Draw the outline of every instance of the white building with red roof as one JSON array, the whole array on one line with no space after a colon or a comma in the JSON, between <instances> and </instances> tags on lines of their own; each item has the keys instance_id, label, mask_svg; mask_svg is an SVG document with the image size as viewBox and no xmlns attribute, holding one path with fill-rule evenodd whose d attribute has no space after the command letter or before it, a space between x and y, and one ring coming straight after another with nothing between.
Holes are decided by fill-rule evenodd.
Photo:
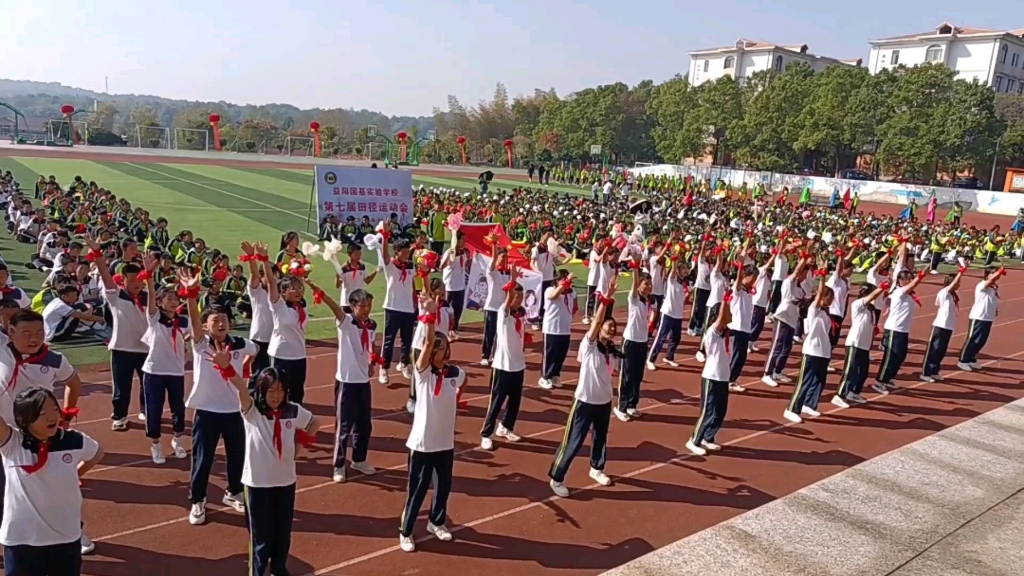
<instances>
[{"instance_id":1,"label":"white building with red roof","mask_svg":"<svg viewBox=\"0 0 1024 576\"><path fill-rule=\"evenodd\" d=\"M867 66L872 74L901 65L911 67L925 63L941 63L958 73L957 77L970 81L975 80L991 87L997 92L1008 93L1024 93L1024 29L1002 30L962 27L945 22L930 31L869 41L871 48Z\"/></svg>"},{"instance_id":2,"label":"white building with red roof","mask_svg":"<svg viewBox=\"0 0 1024 576\"><path fill-rule=\"evenodd\" d=\"M842 60L808 53L808 45L780 45L742 38L738 38L733 45L690 52L691 59L688 74L691 85L696 86L708 81L713 81L724 76L730 76L742 83L755 72L772 69L781 72L790 64L796 62L806 63L817 72L833 65L861 66L861 59Z\"/></svg>"}]
</instances>

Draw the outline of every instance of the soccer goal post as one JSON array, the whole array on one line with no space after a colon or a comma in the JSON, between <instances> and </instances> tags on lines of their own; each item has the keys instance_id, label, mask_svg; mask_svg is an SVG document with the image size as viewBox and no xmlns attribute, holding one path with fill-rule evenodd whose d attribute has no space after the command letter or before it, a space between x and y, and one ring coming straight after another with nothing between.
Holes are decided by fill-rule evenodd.
<instances>
[{"instance_id":1,"label":"soccer goal post","mask_svg":"<svg viewBox=\"0 0 1024 576\"><path fill-rule=\"evenodd\" d=\"M172 136L170 128L155 126L143 126L137 125L135 128L135 143L138 148L171 149L172 143Z\"/></svg>"},{"instance_id":2,"label":"soccer goal post","mask_svg":"<svg viewBox=\"0 0 1024 576\"><path fill-rule=\"evenodd\" d=\"M209 151L209 140L210 136L208 131L204 129L175 128L173 133L174 137L174 149L179 150Z\"/></svg>"},{"instance_id":3,"label":"soccer goal post","mask_svg":"<svg viewBox=\"0 0 1024 576\"><path fill-rule=\"evenodd\" d=\"M70 134L69 132L69 122L65 119L49 119L46 124L50 134L50 140L59 143L87 145L88 137L88 122L83 120L70 120Z\"/></svg>"},{"instance_id":4,"label":"soccer goal post","mask_svg":"<svg viewBox=\"0 0 1024 576\"><path fill-rule=\"evenodd\" d=\"M285 140L285 145L286 143L284 154L291 156L296 155L309 157L313 156L313 138L307 137L298 137L288 136Z\"/></svg>"}]
</instances>

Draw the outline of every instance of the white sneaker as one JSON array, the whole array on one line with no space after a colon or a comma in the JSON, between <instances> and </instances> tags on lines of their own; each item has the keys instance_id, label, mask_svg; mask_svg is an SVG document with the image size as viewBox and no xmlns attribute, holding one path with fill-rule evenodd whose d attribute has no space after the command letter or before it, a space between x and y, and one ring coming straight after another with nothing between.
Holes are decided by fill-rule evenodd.
<instances>
[{"instance_id":1,"label":"white sneaker","mask_svg":"<svg viewBox=\"0 0 1024 576\"><path fill-rule=\"evenodd\" d=\"M599 484L603 486L610 486L614 483L612 481L603 471L594 469L592 468L589 473L589 476Z\"/></svg>"},{"instance_id":2,"label":"white sneaker","mask_svg":"<svg viewBox=\"0 0 1024 576\"><path fill-rule=\"evenodd\" d=\"M146 417L145 413L139 413L137 417L139 421L144 422L146 421Z\"/></svg>"},{"instance_id":3,"label":"white sneaker","mask_svg":"<svg viewBox=\"0 0 1024 576\"><path fill-rule=\"evenodd\" d=\"M646 365L646 369L649 371L654 371L657 369L655 364L647 360Z\"/></svg>"},{"instance_id":4,"label":"white sneaker","mask_svg":"<svg viewBox=\"0 0 1024 576\"><path fill-rule=\"evenodd\" d=\"M538 381L538 386L543 389L547 390L551 390L553 387L553 383L547 379L542 377Z\"/></svg>"},{"instance_id":5,"label":"white sneaker","mask_svg":"<svg viewBox=\"0 0 1024 576\"><path fill-rule=\"evenodd\" d=\"M936 381L933 377L924 375L921 375L920 379L922 382L931 383L935 383Z\"/></svg>"},{"instance_id":6,"label":"white sneaker","mask_svg":"<svg viewBox=\"0 0 1024 576\"><path fill-rule=\"evenodd\" d=\"M728 387L729 391L734 392L743 392L747 389L745 387L738 384L734 382L730 382Z\"/></svg>"},{"instance_id":7,"label":"white sneaker","mask_svg":"<svg viewBox=\"0 0 1024 576\"><path fill-rule=\"evenodd\" d=\"M222 501L223 504L234 509L236 512L245 513L245 505L241 494L232 495L227 493L224 494Z\"/></svg>"},{"instance_id":8,"label":"white sneaker","mask_svg":"<svg viewBox=\"0 0 1024 576\"><path fill-rule=\"evenodd\" d=\"M554 388L560 388L563 386L562 385L560 381L560 377L555 376L552 380L551 378L551 383Z\"/></svg>"},{"instance_id":9,"label":"white sneaker","mask_svg":"<svg viewBox=\"0 0 1024 576\"><path fill-rule=\"evenodd\" d=\"M618 407L613 407L613 413L620 421L627 422L630 420L630 416L626 413L621 411Z\"/></svg>"},{"instance_id":10,"label":"white sneaker","mask_svg":"<svg viewBox=\"0 0 1024 576\"><path fill-rule=\"evenodd\" d=\"M889 391L893 391L898 390L901 388L893 382L889 382L884 384Z\"/></svg>"},{"instance_id":11,"label":"white sneaker","mask_svg":"<svg viewBox=\"0 0 1024 576\"><path fill-rule=\"evenodd\" d=\"M852 393L847 396L846 400L858 404L864 404L868 401L860 395L861 394Z\"/></svg>"},{"instance_id":12,"label":"white sneaker","mask_svg":"<svg viewBox=\"0 0 1024 576\"><path fill-rule=\"evenodd\" d=\"M480 448L484 450L489 451L493 450L493 441L489 437L484 437L481 440Z\"/></svg>"},{"instance_id":13,"label":"white sneaker","mask_svg":"<svg viewBox=\"0 0 1024 576\"><path fill-rule=\"evenodd\" d=\"M831 365L827 367L827 373L835 373L836 371L836 369L832 366Z\"/></svg>"},{"instance_id":14,"label":"white sneaker","mask_svg":"<svg viewBox=\"0 0 1024 576\"><path fill-rule=\"evenodd\" d=\"M189 521L191 525L201 525L205 523L206 515L206 498L201 501L193 504L189 516Z\"/></svg>"},{"instance_id":15,"label":"white sneaker","mask_svg":"<svg viewBox=\"0 0 1024 576\"><path fill-rule=\"evenodd\" d=\"M390 379L387 371L383 367L379 369L378 381L380 384L385 385L389 384Z\"/></svg>"},{"instance_id":16,"label":"white sneaker","mask_svg":"<svg viewBox=\"0 0 1024 576\"><path fill-rule=\"evenodd\" d=\"M404 377L411 380L412 376L412 371L410 366L401 362L397 367L398 370L402 375Z\"/></svg>"},{"instance_id":17,"label":"white sneaker","mask_svg":"<svg viewBox=\"0 0 1024 576\"><path fill-rule=\"evenodd\" d=\"M687 335L693 337L694 337L697 335L696 331L695 331L691 329L687 329L686 332Z\"/></svg>"},{"instance_id":18,"label":"white sneaker","mask_svg":"<svg viewBox=\"0 0 1024 576\"><path fill-rule=\"evenodd\" d=\"M490 364L489 359L485 358L484 358L480 360L480 365L484 367L488 367Z\"/></svg>"},{"instance_id":19,"label":"white sneaker","mask_svg":"<svg viewBox=\"0 0 1024 576\"><path fill-rule=\"evenodd\" d=\"M414 414L415 412L416 402L412 399L408 399L406 405L406 409L409 414Z\"/></svg>"},{"instance_id":20,"label":"white sneaker","mask_svg":"<svg viewBox=\"0 0 1024 576\"><path fill-rule=\"evenodd\" d=\"M871 387L878 393L884 395L888 395L889 391L885 385L879 382L875 382Z\"/></svg>"},{"instance_id":21,"label":"white sneaker","mask_svg":"<svg viewBox=\"0 0 1024 576\"><path fill-rule=\"evenodd\" d=\"M152 459L155 464L161 465L166 463L166 459L163 454L162 447L159 443L152 443L151 446L151 453Z\"/></svg>"},{"instance_id":22,"label":"white sneaker","mask_svg":"<svg viewBox=\"0 0 1024 576\"><path fill-rule=\"evenodd\" d=\"M803 340L802 337L796 336L794 336L793 341L795 343L802 343Z\"/></svg>"},{"instance_id":23,"label":"white sneaker","mask_svg":"<svg viewBox=\"0 0 1024 576\"><path fill-rule=\"evenodd\" d=\"M695 356L698 362L703 363L706 361L706 357L704 353L699 351L698 351Z\"/></svg>"},{"instance_id":24,"label":"white sneaker","mask_svg":"<svg viewBox=\"0 0 1024 576\"><path fill-rule=\"evenodd\" d=\"M935 269L933 269L929 271L930 276L931 275L935 275L939 274L939 271Z\"/></svg>"},{"instance_id":25,"label":"white sneaker","mask_svg":"<svg viewBox=\"0 0 1024 576\"><path fill-rule=\"evenodd\" d=\"M701 446L705 449L709 451L721 451L721 446L715 443L706 441L702 441Z\"/></svg>"},{"instance_id":26,"label":"white sneaker","mask_svg":"<svg viewBox=\"0 0 1024 576\"><path fill-rule=\"evenodd\" d=\"M786 374L778 373L773 375L773 377L776 382L783 384L788 384L792 383L792 379L785 375Z\"/></svg>"},{"instance_id":27,"label":"white sneaker","mask_svg":"<svg viewBox=\"0 0 1024 576\"><path fill-rule=\"evenodd\" d=\"M700 456L705 456L707 452L704 448L697 445L693 443L692 439L687 442L685 446L689 450L694 454Z\"/></svg>"},{"instance_id":28,"label":"white sneaker","mask_svg":"<svg viewBox=\"0 0 1024 576\"><path fill-rule=\"evenodd\" d=\"M582 323L585 325L589 325L590 321L590 318L586 316L585 315L582 319Z\"/></svg>"},{"instance_id":29,"label":"white sneaker","mask_svg":"<svg viewBox=\"0 0 1024 576\"><path fill-rule=\"evenodd\" d=\"M770 376L766 375L761 378L761 382L770 387L778 387L778 382Z\"/></svg>"},{"instance_id":30,"label":"white sneaker","mask_svg":"<svg viewBox=\"0 0 1024 576\"><path fill-rule=\"evenodd\" d=\"M121 419L113 420L111 425L111 429L115 431L124 431L128 430L127 418L123 418Z\"/></svg>"},{"instance_id":31,"label":"white sneaker","mask_svg":"<svg viewBox=\"0 0 1024 576\"><path fill-rule=\"evenodd\" d=\"M836 394L831 401L832 404L840 408L849 408L849 404L843 398Z\"/></svg>"},{"instance_id":32,"label":"white sneaker","mask_svg":"<svg viewBox=\"0 0 1024 576\"><path fill-rule=\"evenodd\" d=\"M798 424L802 422L802 418L797 414L787 409L783 414L784 418L789 421Z\"/></svg>"},{"instance_id":33,"label":"white sneaker","mask_svg":"<svg viewBox=\"0 0 1024 576\"><path fill-rule=\"evenodd\" d=\"M976 371L980 371L984 368L983 367L980 363L976 362L975 362L968 363L972 370Z\"/></svg>"},{"instance_id":34,"label":"white sneaker","mask_svg":"<svg viewBox=\"0 0 1024 576\"><path fill-rule=\"evenodd\" d=\"M760 351L760 348L757 346L752 344L748 346L748 352L751 353L755 353Z\"/></svg>"},{"instance_id":35,"label":"white sneaker","mask_svg":"<svg viewBox=\"0 0 1024 576\"><path fill-rule=\"evenodd\" d=\"M333 468L332 481L336 483L345 483L347 479L346 476L346 467L342 467L338 468Z\"/></svg>"},{"instance_id":36,"label":"white sneaker","mask_svg":"<svg viewBox=\"0 0 1024 576\"><path fill-rule=\"evenodd\" d=\"M405 552L410 553L415 552L416 549L415 542L412 538L400 535L399 541L400 549Z\"/></svg>"},{"instance_id":37,"label":"white sneaker","mask_svg":"<svg viewBox=\"0 0 1024 576\"><path fill-rule=\"evenodd\" d=\"M936 382L940 382L944 381L944 377L939 373L935 373L937 374L932 375L932 377Z\"/></svg>"},{"instance_id":38,"label":"white sneaker","mask_svg":"<svg viewBox=\"0 0 1024 576\"><path fill-rule=\"evenodd\" d=\"M366 476L371 476L377 473L375 468L371 465L364 461L362 462L350 462L350 468L361 473Z\"/></svg>"},{"instance_id":39,"label":"white sneaker","mask_svg":"<svg viewBox=\"0 0 1024 576\"><path fill-rule=\"evenodd\" d=\"M552 479L549 483L549 485L555 495L560 497L565 498L569 497L570 493L568 489L563 482L558 482Z\"/></svg>"},{"instance_id":40,"label":"white sneaker","mask_svg":"<svg viewBox=\"0 0 1024 576\"><path fill-rule=\"evenodd\" d=\"M447 542L453 539L452 533L447 528L445 525L436 526L428 521L427 526L427 531L435 536L438 540Z\"/></svg>"},{"instance_id":41,"label":"white sneaker","mask_svg":"<svg viewBox=\"0 0 1024 576\"><path fill-rule=\"evenodd\" d=\"M503 438L507 441L513 443L519 442L522 439L512 431L505 428L503 425L499 424L495 433L495 435Z\"/></svg>"},{"instance_id":42,"label":"white sneaker","mask_svg":"<svg viewBox=\"0 0 1024 576\"><path fill-rule=\"evenodd\" d=\"M176 458L183 459L188 457L188 452L184 445L179 437L173 437L171 441L171 447L174 452Z\"/></svg>"},{"instance_id":43,"label":"white sneaker","mask_svg":"<svg viewBox=\"0 0 1024 576\"><path fill-rule=\"evenodd\" d=\"M642 413L636 408L630 408L625 412L632 418L638 418L642 417Z\"/></svg>"},{"instance_id":44,"label":"white sneaker","mask_svg":"<svg viewBox=\"0 0 1024 576\"><path fill-rule=\"evenodd\" d=\"M80 545L81 554L86 555L91 554L95 549L95 544L83 532L81 536Z\"/></svg>"},{"instance_id":45,"label":"white sneaker","mask_svg":"<svg viewBox=\"0 0 1024 576\"><path fill-rule=\"evenodd\" d=\"M669 360L667 359L663 361L666 362L664 363L671 367L679 367L679 364L673 360Z\"/></svg>"},{"instance_id":46,"label":"white sneaker","mask_svg":"<svg viewBox=\"0 0 1024 576\"><path fill-rule=\"evenodd\" d=\"M810 417L815 418L820 417L821 413L819 411L810 408L806 406L802 406L801 413Z\"/></svg>"},{"instance_id":47,"label":"white sneaker","mask_svg":"<svg viewBox=\"0 0 1024 576\"><path fill-rule=\"evenodd\" d=\"M973 370L972 366L968 363L958 362L957 366L959 370L963 371L964 372L972 372Z\"/></svg>"}]
</instances>

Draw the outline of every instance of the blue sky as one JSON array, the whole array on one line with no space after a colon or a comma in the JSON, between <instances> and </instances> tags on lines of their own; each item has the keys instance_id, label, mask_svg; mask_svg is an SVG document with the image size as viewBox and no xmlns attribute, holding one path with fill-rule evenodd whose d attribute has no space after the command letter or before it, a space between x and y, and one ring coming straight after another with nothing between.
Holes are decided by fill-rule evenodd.
<instances>
[{"instance_id":1,"label":"blue sky","mask_svg":"<svg viewBox=\"0 0 1024 576\"><path fill-rule=\"evenodd\" d=\"M446 94L455 94L467 106L492 95L496 82L504 82L512 96L553 87L562 95L594 85L622 80L632 85L646 78L660 81L687 70L689 50L731 44L738 36L782 44L809 44L811 52L838 58L868 58L868 39L929 30L945 20L961 26L1024 28L1024 16L1017 2L984 0L860 0L856 2L805 0L688 2L681 0L508 0L500 3L459 0L235 0L172 0L167 3L131 0L0 0L0 77L50 81L101 91L108 75L111 92L149 94L186 99L249 103L286 102L302 107L375 109L388 114L429 114L433 106L446 107Z\"/></svg>"}]
</instances>

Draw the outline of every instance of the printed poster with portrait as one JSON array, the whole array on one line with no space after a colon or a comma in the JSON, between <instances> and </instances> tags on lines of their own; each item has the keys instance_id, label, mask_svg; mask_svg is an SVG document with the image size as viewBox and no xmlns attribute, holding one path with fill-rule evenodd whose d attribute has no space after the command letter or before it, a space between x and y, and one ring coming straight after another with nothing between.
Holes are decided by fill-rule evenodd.
<instances>
[{"instance_id":1,"label":"printed poster with portrait","mask_svg":"<svg viewBox=\"0 0 1024 576\"><path fill-rule=\"evenodd\" d=\"M488 290L487 275L491 262L491 257L478 253L474 257L468 277L466 299L466 308L479 311L483 310L487 297ZM538 318L540 305L542 279L540 274L530 269L523 269L519 283L524 287L524 298L523 305L526 310L526 318L531 319Z\"/></svg>"}]
</instances>

